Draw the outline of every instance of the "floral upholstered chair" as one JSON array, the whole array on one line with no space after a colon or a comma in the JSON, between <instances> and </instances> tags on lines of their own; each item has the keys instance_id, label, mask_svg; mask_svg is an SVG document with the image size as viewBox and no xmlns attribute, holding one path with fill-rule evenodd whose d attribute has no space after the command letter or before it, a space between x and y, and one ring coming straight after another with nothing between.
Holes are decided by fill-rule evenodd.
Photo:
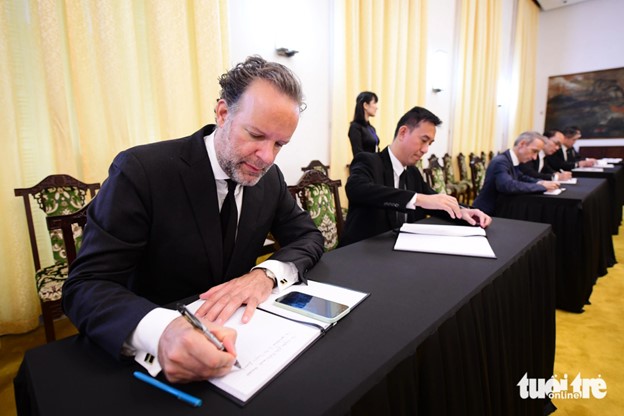
<instances>
[{"instance_id":1,"label":"floral upholstered chair","mask_svg":"<svg viewBox=\"0 0 624 416\"><path fill-rule=\"evenodd\" d=\"M438 160L437 156L433 153L428 160L428 167L424 169L425 174L428 185L437 193L451 195L456 196L456 191L453 187L446 184L445 178L444 171Z\"/></svg>"},{"instance_id":2,"label":"floral upholstered chair","mask_svg":"<svg viewBox=\"0 0 624 416\"><path fill-rule=\"evenodd\" d=\"M342 232L343 224L343 216L339 198L338 189L341 185L341 180L332 180L319 170L313 169L305 172L296 184L288 187L294 198L298 200L303 209L309 212L313 221L324 237L324 245L325 251L329 251L337 247Z\"/></svg>"},{"instance_id":3,"label":"floral upholstered chair","mask_svg":"<svg viewBox=\"0 0 624 416\"><path fill-rule=\"evenodd\" d=\"M447 152L443 157L443 161L444 179L447 186L452 188L456 197L459 202L464 204L468 203L470 188L471 190L471 184L469 180L464 180L460 178L460 180L456 179L451 157Z\"/></svg>"},{"instance_id":4,"label":"floral upholstered chair","mask_svg":"<svg viewBox=\"0 0 624 416\"><path fill-rule=\"evenodd\" d=\"M471 198L473 202L480 191L483 185L485 177L486 169L484 161L479 157L477 157L472 154L470 156L470 166L472 178L473 186L473 192Z\"/></svg>"},{"instance_id":5,"label":"floral upholstered chair","mask_svg":"<svg viewBox=\"0 0 624 416\"><path fill-rule=\"evenodd\" d=\"M419 171L422 177L424 178L425 176L424 170L423 163L422 159L419 159L415 164L415 166Z\"/></svg>"},{"instance_id":6,"label":"floral upholstered chair","mask_svg":"<svg viewBox=\"0 0 624 416\"><path fill-rule=\"evenodd\" d=\"M86 220L86 209L83 210L87 202L87 191L91 200L99 188L99 183L86 184L68 175L50 175L36 185L30 188L19 188L14 190L16 196L23 198L35 271L35 279L36 287L40 300L47 342L55 340L53 320L62 316L61 305L62 286L68 276L68 267L75 256L75 252L80 246L82 234L82 226ZM53 264L42 267L37 243L35 223L31 206L31 196L36 202L48 222L48 229L51 247ZM63 227L71 229L69 234L59 226L50 226L50 224L61 224L57 222L50 223L48 219L68 217L74 222ZM71 236L72 256L68 255L67 244L67 236Z\"/></svg>"}]
</instances>

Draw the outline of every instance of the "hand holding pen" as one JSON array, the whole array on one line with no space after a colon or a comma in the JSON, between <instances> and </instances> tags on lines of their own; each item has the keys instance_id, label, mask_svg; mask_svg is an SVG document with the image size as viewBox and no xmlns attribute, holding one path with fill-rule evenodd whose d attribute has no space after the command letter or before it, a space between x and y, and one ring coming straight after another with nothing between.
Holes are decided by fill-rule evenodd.
<instances>
[{"instance_id":1,"label":"hand holding pen","mask_svg":"<svg viewBox=\"0 0 624 416\"><path fill-rule=\"evenodd\" d=\"M174 319L163 331L158 344L158 360L164 374L169 382L184 382L204 380L225 375L230 372L235 361L235 352L236 330L207 323L205 326L209 332L216 336L224 350L220 350L206 340L206 336L203 332L190 325L186 318L181 317Z\"/></svg>"},{"instance_id":2,"label":"hand holding pen","mask_svg":"<svg viewBox=\"0 0 624 416\"><path fill-rule=\"evenodd\" d=\"M226 351L225 347L217 337L209 330L206 327L201 320L194 315L185 305L178 303L176 306L178 310L187 321L195 328L201 331L211 343L217 347L221 351ZM241 367L237 360L233 365L241 369Z\"/></svg>"}]
</instances>

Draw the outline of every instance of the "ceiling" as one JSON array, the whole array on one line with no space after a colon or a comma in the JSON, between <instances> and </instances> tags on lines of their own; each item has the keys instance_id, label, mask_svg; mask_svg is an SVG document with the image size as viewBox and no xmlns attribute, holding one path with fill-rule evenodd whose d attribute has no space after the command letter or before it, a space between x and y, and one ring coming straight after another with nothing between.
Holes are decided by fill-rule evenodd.
<instances>
[{"instance_id":1,"label":"ceiling","mask_svg":"<svg viewBox=\"0 0 624 416\"><path fill-rule=\"evenodd\" d=\"M571 5L582 2L588 1L590 0L534 0L540 6L543 11L546 11L562 7Z\"/></svg>"}]
</instances>

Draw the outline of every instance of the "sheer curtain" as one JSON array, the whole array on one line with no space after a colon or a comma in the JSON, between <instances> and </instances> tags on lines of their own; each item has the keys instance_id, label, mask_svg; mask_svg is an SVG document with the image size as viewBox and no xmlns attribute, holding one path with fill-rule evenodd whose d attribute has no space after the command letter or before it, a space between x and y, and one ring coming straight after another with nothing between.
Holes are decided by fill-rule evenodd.
<instances>
[{"instance_id":1,"label":"sheer curtain","mask_svg":"<svg viewBox=\"0 0 624 416\"><path fill-rule=\"evenodd\" d=\"M510 126L509 145L511 146L516 137L524 131L535 129L533 124L536 68L537 45L540 8L531 0L518 0L516 13L512 68L512 90L510 116Z\"/></svg>"},{"instance_id":2,"label":"sheer curtain","mask_svg":"<svg viewBox=\"0 0 624 416\"><path fill-rule=\"evenodd\" d=\"M452 123L452 154L488 151L493 149L495 136L497 109L497 86L500 68L501 32L501 18L502 6L500 0L464 0L459 3L460 12L457 69L455 109Z\"/></svg>"},{"instance_id":3,"label":"sheer curtain","mask_svg":"<svg viewBox=\"0 0 624 416\"><path fill-rule=\"evenodd\" d=\"M376 127L382 149L392 141L395 127L400 117L411 107L424 104L426 65L427 0L378 1L374 0L347 0L333 2L334 34L333 38L332 77L331 172L332 179L341 179L344 185L348 176L347 164L352 161L352 153L347 133L354 111L356 98L359 93L367 90L375 92L379 98L379 110L370 123ZM347 201L343 194L344 207Z\"/></svg>"},{"instance_id":4,"label":"sheer curtain","mask_svg":"<svg viewBox=\"0 0 624 416\"><path fill-rule=\"evenodd\" d=\"M213 107L218 94L217 77L229 67L227 12L227 0L202 0L98 1L25 0L0 2L0 117L3 134L3 149L0 167L0 209L3 213L0 243L0 334L24 332L38 325L39 306L34 283L34 271L22 201L13 196L13 188L32 186L49 174L66 173L88 182L101 182L106 178L108 166L116 153L131 146L189 134L214 120ZM42 239L41 252L47 252L50 242ZM40 219L36 226L44 233L45 225Z\"/></svg>"}]
</instances>

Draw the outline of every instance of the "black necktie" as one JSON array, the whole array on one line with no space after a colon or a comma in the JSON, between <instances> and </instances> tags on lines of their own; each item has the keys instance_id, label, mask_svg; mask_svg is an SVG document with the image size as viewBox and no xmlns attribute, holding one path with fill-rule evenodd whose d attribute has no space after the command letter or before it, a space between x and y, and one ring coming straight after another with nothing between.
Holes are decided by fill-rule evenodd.
<instances>
[{"instance_id":1,"label":"black necktie","mask_svg":"<svg viewBox=\"0 0 624 416\"><path fill-rule=\"evenodd\" d=\"M573 148L568 148L567 151L567 161L570 162L575 162L576 160L575 149Z\"/></svg>"},{"instance_id":2,"label":"black necktie","mask_svg":"<svg viewBox=\"0 0 624 416\"><path fill-rule=\"evenodd\" d=\"M230 179L226 180L228 187L228 192L222 206L220 214L223 246L223 274L227 270L234 247L237 227L237 218L238 216L236 203L234 194L237 183Z\"/></svg>"},{"instance_id":3,"label":"black necktie","mask_svg":"<svg viewBox=\"0 0 624 416\"><path fill-rule=\"evenodd\" d=\"M404 190L408 189L407 188L406 183L407 171L405 168L399 177L399 189ZM401 227L403 223L407 222L407 213L397 211L397 227Z\"/></svg>"},{"instance_id":4,"label":"black necktie","mask_svg":"<svg viewBox=\"0 0 624 416\"><path fill-rule=\"evenodd\" d=\"M405 190L407 189L406 183L407 171L405 168L399 177L399 188Z\"/></svg>"}]
</instances>

